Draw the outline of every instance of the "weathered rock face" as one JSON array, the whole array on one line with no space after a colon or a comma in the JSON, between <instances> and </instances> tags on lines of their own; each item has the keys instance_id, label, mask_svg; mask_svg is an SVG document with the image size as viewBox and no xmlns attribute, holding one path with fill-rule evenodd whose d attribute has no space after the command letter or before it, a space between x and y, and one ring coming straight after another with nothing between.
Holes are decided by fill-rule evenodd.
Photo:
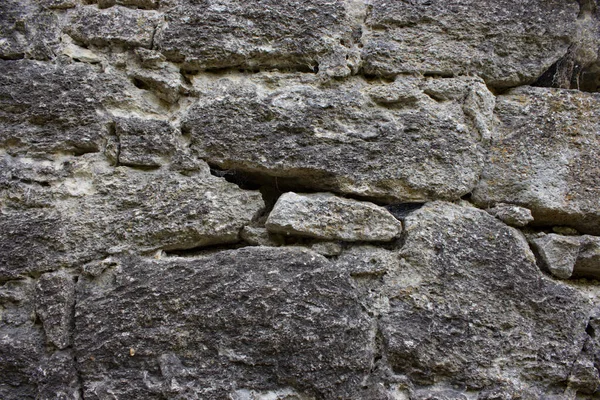
<instances>
[{"instance_id":1,"label":"weathered rock face","mask_svg":"<svg viewBox=\"0 0 600 400\"><path fill-rule=\"evenodd\" d=\"M268 74L249 80L237 75L215 81L199 81L196 85L205 88L197 103L189 109L181 127L191 138L191 148L201 157L223 168L291 179L296 183L312 189L329 190L385 200L422 201L434 198L456 199L472 190L482 169L483 151L480 140L489 136L493 97L480 80L471 78L433 80L402 78L390 85L372 84L362 79L354 79L322 86L314 78L301 75L285 76Z\"/></svg>"},{"instance_id":2,"label":"weathered rock face","mask_svg":"<svg viewBox=\"0 0 600 400\"><path fill-rule=\"evenodd\" d=\"M555 62L564 56L576 33L579 5L576 0L531 0L516 2L508 0L414 1L394 1L376 0L369 3L366 21L368 32L364 38L363 55L366 73L388 75L410 72L448 76L474 74L482 76L490 86L503 87L532 83Z\"/></svg>"},{"instance_id":3,"label":"weathered rock face","mask_svg":"<svg viewBox=\"0 0 600 400\"><path fill-rule=\"evenodd\" d=\"M536 224L549 225L565 225L573 227L584 233L600 234L600 175L596 173L600 167L598 156L600 149L600 120L596 111L600 103L598 95L573 91L538 88L520 88L498 97L495 113L499 120L497 135L491 146L481 180L474 192L474 200L484 207L498 202L512 203L531 209Z\"/></svg>"},{"instance_id":4,"label":"weathered rock face","mask_svg":"<svg viewBox=\"0 0 600 400\"><path fill-rule=\"evenodd\" d=\"M317 400L590 400L600 398L600 122L597 115L600 80L600 10L595 0L292 0L0 0L0 400L152 399Z\"/></svg>"},{"instance_id":5,"label":"weathered rock face","mask_svg":"<svg viewBox=\"0 0 600 400\"><path fill-rule=\"evenodd\" d=\"M313 237L321 239L355 241L390 241L399 236L402 230L402 225L393 215L383 208L371 203L346 199L325 193L302 195L291 192L281 196L275 205L266 222L266 227L269 231L281 234Z\"/></svg>"},{"instance_id":6,"label":"weathered rock face","mask_svg":"<svg viewBox=\"0 0 600 400\"><path fill-rule=\"evenodd\" d=\"M533 389L539 385L545 391L568 377L587 337L585 329L591 306L573 289L542 276L524 237L517 231L504 225L483 211L436 201L413 213L405 220L406 240L401 252L400 268L388 284L390 310L382 317L381 327L392 367L396 373L405 374L422 385L443 381L476 389L502 384L503 377L511 376L510 382L516 390L520 387Z\"/></svg>"},{"instance_id":7,"label":"weathered rock face","mask_svg":"<svg viewBox=\"0 0 600 400\"><path fill-rule=\"evenodd\" d=\"M220 253L209 257L189 260L181 258L153 261L134 257L121 260L113 270L106 271L100 280L84 280L79 283L76 311L76 344L79 369L85 383L84 397L101 397L105 393L114 393L120 398L157 398L183 396L211 399L224 398L241 389L270 390L291 386L320 398L351 397L360 392L363 379L370 369L373 355L372 340L374 325L353 293L349 279L324 258L312 252L296 248L280 249L260 247ZM108 317L110 325L103 323Z\"/></svg>"}]
</instances>

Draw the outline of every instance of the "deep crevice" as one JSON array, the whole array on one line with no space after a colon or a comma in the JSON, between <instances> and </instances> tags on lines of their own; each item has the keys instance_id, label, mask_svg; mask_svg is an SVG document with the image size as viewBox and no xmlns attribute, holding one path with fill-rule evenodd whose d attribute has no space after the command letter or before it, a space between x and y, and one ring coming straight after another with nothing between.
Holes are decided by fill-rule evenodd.
<instances>
[{"instance_id":1,"label":"deep crevice","mask_svg":"<svg viewBox=\"0 0 600 400\"><path fill-rule=\"evenodd\" d=\"M184 257L188 258L199 257L205 256L224 251L230 250L234 250L246 247L251 247L250 245L244 242L235 242L237 243L223 244L205 245L187 249L176 249L164 251L164 257Z\"/></svg>"}]
</instances>

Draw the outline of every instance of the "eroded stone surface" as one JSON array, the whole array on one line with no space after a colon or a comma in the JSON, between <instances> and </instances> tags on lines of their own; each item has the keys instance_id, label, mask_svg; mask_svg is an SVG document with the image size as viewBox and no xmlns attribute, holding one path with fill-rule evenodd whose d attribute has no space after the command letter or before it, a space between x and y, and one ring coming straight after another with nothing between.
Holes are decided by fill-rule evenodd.
<instances>
[{"instance_id":1,"label":"eroded stone surface","mask_svg":"<svg viewBox=\"0 0 600 400\"><path fill-rule=\"evenodd\" d=\"M489 85L496 87L514 86L532 83L555 62L565 55L572 41L576 39L579 5L576 0L531 0L516 2L509 0L465 0L449 2L444 0L422 1L394 1L376 0L370 2L366 20L367 30L362 40L364 44L363 55L365 72L372 74L392 75L405 72L415 72L448 76L472 74L482 76Z\"/></svg>"},{"instance_id":2,"label":"eroded stone surface","mask_svg":"<svg viewBox=\"0 0 600 400\"><path fill-rule=\"evenodd\" d=\"M347 278L323 257L313 252L296 248L252 247L194 259L177 258L158 261L134 257L125 259L101 280L84 280L79 283L76 317L76 345L80 371L85 383L85 397L99 396L103 393L113 393L123 399L144 397L150 399L188 394L209 399L224 398L240 389L262 391L275 390L287 387L325 399L356 396L371 363L372 322L360 305Z\"/></svg>"},{"instance_id":3,"label":"eroded stone surface","mask_svg":"<svg viewBox=\"0 0 600 400\"><path fill-rule=\"evenodd\" d=\"M185 175L166 169L142 171L124 167L112 168L108 163L86 156L67 160L64 164L42 163L30 165L20 159L4 158L3 202L0 223L5 234L0 241L0 277L11 277L27 272L51 270L60 266L75 266L83 262L104 257L109 254L134 249L145 252L159 250L185 249L215 244L234 243L239 240L239 231L265 206L259 192L241 190L232 184L209 174L208 169ZM28 180L34 178L48 185L44 186Z\"/></svg>"},{"instance_id":4,"label":"eroded stone surface","mask_svg":"<svg viewBox=\"0 0 600 400\"><path fill-rule=\"evenodd\" d=\"M328 240L365 241L389 241L399 236L402 230L402 224L397 220L387 210L372 203L342 198L328 193L300 194L290 192L284 194L278 199L265 224L266 228L271 232L287 235L305 236Z\"/></svg>"},{"instance_id":5,"label":"eroded stone surface","mask_svg":"<svg viewBox=\"0 0 600 400\"><path fill-rule=\"evenodd\" d=\"M499 119L498 136L492 143L481 181L473 193L473 198L478 204L486 207L497 202L505 202L520 205L531 210L536 224L572 226L583 233L600 234L600 174L594 172L600 168L598 155L600 151L600 121L597 110L600 105L599 95L556 89L523 87L498 97L495 113Z\"/></svg>"},{"instance_id":6,"label":"eroded stone surface","mask_svg":"<svg viewBox=\"0 0 600 400\"><path fill-rule=\"evenodd\" d=\"M159 22L160 15L153 11L138 10L117 6L103 10L93 6L78 7L72 14L70 22L66 28L66 32L74 39L82 44L100 46L116 45L148 48L152 47L155 30Z\"/></svg>"},{"instance_id":7,"label":"eroded stone surface","mask_svg":"<svg viewBox=\"0 0 600 400\"><path fill-rule=\"evenodd\" d=\"M182 130L191 136L191 149L202 158L223 168L261 174L280 178L280 182L312 188L386 199L409 201L422 201L434 198L455 199L471 191L478 179L483 159L482 140L489 135L493 97L480 80L471 78L430 80L425 79L399 78L394 85L371 83L359 78L321 85L311 76L300 75L260 74L251 78L235 74L215 81L198 79L194 86L203 88L199 100L187 113L182 123ZM405 87L410 87L414 94L407 100ZM381 89L388 90L387 98L381 100Z\"/></svg>"},{"instance_id":8,"label":"eroded stone surface","mask_svg":"<svg viewBox=\"0 0 600 400\"><path fill-rule=\"evenodd\" d=\"M351 56L353 36L359 35L358 21L354 21L349 4L341 0L298 0L287 2L273 0L251 3L235 0L207 1L180 0L165 12L166 22L156 35L155 44L169 60L183 63L184 68L191 70L198 69L236 67L254 68L264 66L326 71L331 75L349 75L352 66L345 56Z\"/></svg>"},{"instance_id":9,"label":"eroded stone surface","mask_svg":"<svg viewBox=\"0 0 600 400\"><path fill-rule=\"evenodd\" d=\"M381 327L388 349L388 356L395 372L408 375L414 382L425 385L441 380L475 389L482 389L508 383L514 386L523 385L550 395L554 385L563 385L588 336L585 329L591 305L586 299L571 288L543 277L525 240L519 232L501 223L482 210L440 202L436 202L425 206L405 219L406 241L401 252L400 268L396 274L390 276L389 299L390 312L382 317Z\"/></svg>"}]
</instances>

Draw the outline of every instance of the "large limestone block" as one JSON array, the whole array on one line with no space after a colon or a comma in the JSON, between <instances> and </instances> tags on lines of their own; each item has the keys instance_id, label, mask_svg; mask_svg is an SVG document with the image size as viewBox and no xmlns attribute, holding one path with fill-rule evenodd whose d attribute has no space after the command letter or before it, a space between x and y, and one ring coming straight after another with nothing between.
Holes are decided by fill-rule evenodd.
<instances>
[{"instance_id":1,"label":"large limestone block","mask_svg":"<svg viewBox=\"0 0 600 400\"><path fill-rule=\"evenodd\" d=\"M353 21L351 6L342 0L299 0L289 1L269 0L258 2L251 2L236 0L181 0L165 12L166 23L157 33L155 40L156 47L171 61L183 63L183 68L190 70L235 67L253 68L258 67L286 67L311 70L323 70L332 75L347 75L351 72L347 58L351 57L353 32L359 21Z\"/></svg>"},{"instance_id":2,"label":"large limestone block","mask_svg":"<svg viewBox=\"0 0 600 400\"><path fill-rule=\"evenodd\" d=\"M105 10L101 10L94 6L77 7L72 13L70 22L65 30L76 41L85 45L105 46L116 45L151 48L156 28L159 22L160 15L154 11L150 11L131 9L119 6L112 7Z\"/></svg>"},{"instance_id":3,"label":"large limestone block","mask_svg":"<svg viewBox=\"0 0 600 400\"><path fill-rule=\"evenodd\" d=\"M92 157L83 156L65 160L64 164L39 164L8 158L4 160L6 175L0 183L2 200L0 224L3 234L0 238L0 277L14 277L21 273L50 270L62 266L77 266L84 262L105 257L109 254L125 251L151 252L158 250L177 250L239 241L239 231L254 218L265 205L259 192L242 190L233 184L209 174L208 169L185 175L167 168L151 171L137 170L126 167L113 168L107 163ZM40 168L36 175L32 168Z\"/></svg>"},{"instance_id":4,"label":"large limestone block","mask_svg":"<svg viewBox=\"0 0 600 400\"><path fill-rule=\"evenodd\" d=\"M101 73L90 65L81 63L58 65L27 60L9 61L0 61L0 146L10 154L25 154L46 157L53 153L73 153L78 154L99 151L108 132L109 117L107 113L107 107L120 105L125 101L132 107L126 85L113 75Z\"/></svg>"},{"instance_id":5,"label":"large limestone block","mask_svg":"<svg viewBox=\"0 0 600 400\"><path fill-rule=\"evenodd\" d=\"M577 0L529 0L523 1L501 0L468 0L396 1L376 0L369 2L366 20L367 29L363 38L363 49L364 69L365 73L390 76L398 73L413 72L449 76L473 74L483 77L489 85L496 87L516 86L533 82L555 62L565 55L576 34L579 5Z\"/></svg>"},{"instance_id":6,"label":"large limestone block","mask_svg":"<svg viewBox=\"0 0 600 400\"><path fill-rule=\"evenodd\" d=\"M95 280L80 279L77 292L75 343L80 374L85 385L85 398L95 398L109 392L121 399L195 398L212 399L229 398L241 390L271 391L289 388L325 399L342 398L358 398L364 378L369 372L373 355L374 324L361 305L347 277L325 258L313 252L298 248L249 247L198 258L170 258L159 260L134 257L121 259L118 265Z\"/></svg>"},{"instance_id":7,"label":"large limestone block","mask_svg":"<svg viewBox=\"0 0 600 400\"><path fill-rule=\"evenodd\" d=\"M497 138L492 142L481 180L473 194L473 200L485 208L499 202L516 204L531 209L536 225L564 225L574 227L583 233L600 234L600 176L597 172L600 168L600 118L598 112L600 105L600 95L569 90L523 87L498 97L495 113L498 117Z\"/></svg>"},{"instance_id":8,"label":"large limestone block","mask_svg":"<svg viewBox=\"0 0 600 400\"><path fill-rule=\"evenodd\" d=\"M508 384L512 387L526 387L547 395L552 394L555 386L562 395L573 365L589 337L586 328L591 309L589 300L570 287L544 277L537 267L526 240L519 231L505 225L482 210L441 202L433 202L410 214L405 220L405 243L401 251L400 268L388 277L389 313L382 315L381 326L390 362L396 373L408 375L416 384L427 385L442 381L471 389L495 388ZM589 366L587 373L598 374L593 366Z\"/></svg>"},{"instance_id":9,"label":"large limestone block","mask_svg":"<svg viewBox=\"0 0 600 400\"><path fill-rule=\"evenodd\" d=\"M401 222L385 209L372 203L342 198L328 193L300 194L289 192L282 195L277 201L266 222L265 226L270 232L288 235L304 236L328 240L361 241L390 241L399 236L402 230Z\"/></svg>"},{"instance_id":10,"label":"large limestone block","mask_svg":"<svg viewBox=\"0 0 600 400\"><path fill-rule=\"evenodd\" d=\"M401 77L392 83L369 82L359 77L321 85L316 77L303 74L287 75L266 73L253 75L231 74L220 79L198 78L195 83L200 97L183 118L182 131L190 136L191 148L201 158L222 168L278 178L274 184L345 193L386 200L415 202L438 198L456 199L470 192L477 182L483 165L483 142L489 139L494 98L481 81L475 78L453 79L422 79Z\"/></svg>"}]
</instances>

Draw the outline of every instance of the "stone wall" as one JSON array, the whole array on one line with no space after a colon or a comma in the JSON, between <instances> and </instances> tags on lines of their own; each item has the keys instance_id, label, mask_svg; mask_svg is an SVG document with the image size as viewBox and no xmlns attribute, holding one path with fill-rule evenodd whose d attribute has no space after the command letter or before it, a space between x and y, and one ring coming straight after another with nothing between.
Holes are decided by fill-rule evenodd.
<instances>
[{"instance_id":1,"label":"stone wall","mask_svg":"<svg viewBox=\"0 0 600 400\"><path fill-rule=\"evenodd\" d=\"M342 399L436 400L600 399L600 94L600 22L594 0L0 0L0 399L198 399L277 400Z\"/></svg>"}]
</instances>

